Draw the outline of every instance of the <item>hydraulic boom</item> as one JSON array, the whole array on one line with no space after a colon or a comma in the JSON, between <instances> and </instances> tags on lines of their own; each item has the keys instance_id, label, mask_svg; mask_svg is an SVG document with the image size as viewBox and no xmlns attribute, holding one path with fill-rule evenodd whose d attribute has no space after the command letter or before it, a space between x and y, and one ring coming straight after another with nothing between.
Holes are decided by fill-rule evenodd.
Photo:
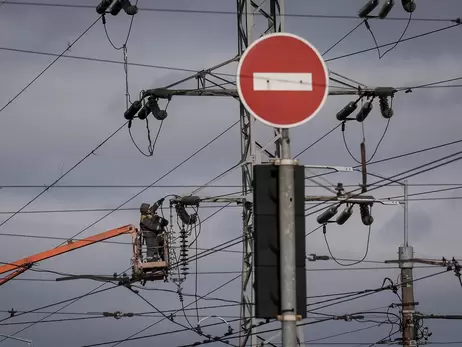
<instances>
[{"instance_id":1,"label":"hydraulic boom","mask_svg":"<svg viewBox=\"0 0 462 347\"><path fill-rule=\"evenodd\" d=\"M83 239L76 241L70 240L67 244L24 258L8 264L0 266L0 275L12 271L10 274L0 279L0 286L21 274L31 268L34 263L47 259L81 248L121 235L126 234L132 235L133 253L131 259L133 276L134 278L154 280L166 279L168 263L166 261L143 263L142 248L142 237L136 228L132 225L128 225L114 229Z\"/></svg>"}]
</instances>

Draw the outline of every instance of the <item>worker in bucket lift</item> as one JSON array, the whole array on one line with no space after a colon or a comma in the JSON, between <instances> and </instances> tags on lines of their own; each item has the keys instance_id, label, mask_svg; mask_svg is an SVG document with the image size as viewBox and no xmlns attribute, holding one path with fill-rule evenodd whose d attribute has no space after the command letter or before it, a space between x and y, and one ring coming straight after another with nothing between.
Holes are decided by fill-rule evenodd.
<instances>
[{"instance_id":1,"label":"worker in bucket lift","mask_svg":"<svg viewBox=\"0 0 462 347\"><path fill-rule=\"evenodd\" d=\"M165 228L168 224L167 220L157 215L157 210L162 204L164 199L161 199L151 206L147 203L143 203L140 208L141 217L140 222L140 230L142 234L144 242L147 247L147 256L146 260L147 262L163 260L164 256L163 247L163 236L162 234Z\"/></svg>"}]
</instances>

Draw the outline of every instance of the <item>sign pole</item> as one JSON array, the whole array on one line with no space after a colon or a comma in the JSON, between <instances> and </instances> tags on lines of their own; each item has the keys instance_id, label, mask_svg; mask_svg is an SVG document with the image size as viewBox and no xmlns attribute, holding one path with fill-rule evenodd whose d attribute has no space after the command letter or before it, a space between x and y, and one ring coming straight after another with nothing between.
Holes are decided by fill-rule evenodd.
<instances>
[{"instance_id":1,"label":"sign pole","mask_svg":"<svg viewBox=\"0 0 462 347\"><path fill-rule=\"evenodd\" d=\"M289 131L288 129L281 129L281 157L279 163L279 201L280 229L279 233L280 245L280 272L281 306L282 336L282 347L293 347L297 345L296 280L295 215L294 192L294 161L291 157Z\"/></svg>"},{"instance_id":2,"label":"sign pole","mask_svg":"<svg viewBox=\"0 0 462 347\"><path fill-rule=\"evenodd\" d=\"M280 294L280 312L277 317L282 323L282 337L283 347L297 347L297 320L302 318L297 313L296 272L296 248L294 166L298 163L291 158L289 128L297 127L314 118L322 108L328 96L329 73L322 56L313 45L301 37L292 34L279 32L262 36L248 47L242 55L237 68L236 85L241 103L251 115L264 124L281 130L280 146L280 158L276 158L275 165L279 165L279 198L279 210Z\"/></svg>"}]
</instances>

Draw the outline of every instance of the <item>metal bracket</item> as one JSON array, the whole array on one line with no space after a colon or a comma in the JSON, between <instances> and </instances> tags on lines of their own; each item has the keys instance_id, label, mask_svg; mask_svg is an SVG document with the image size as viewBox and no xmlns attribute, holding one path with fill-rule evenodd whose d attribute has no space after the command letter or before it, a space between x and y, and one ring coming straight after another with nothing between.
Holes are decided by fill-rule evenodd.
<instances>
[{"instance_id":1,"label":"metal bracket","mask_svg":"<svg viewBox=\"0 0 462 347\"><path fill-rule=\"evenodd\" d=\"M336 166L326 165L304 165L305 168L314 169L329 169L334 170L338 172L352 172L354 171L353 167Z\"/></svg>"},{"instance_id":2,"label":"metal bracket","mask_svg":"<svg viewBox=\"0 0 462 347\"><path fill-rule=\"evenodd\" d=\"M279 166L284 165L288 166L292 166L299 165L299 160L293 159L282 159L276 158L278 159L273 159L272 161L274 165Z\"/></svg>"},{"instance_id":3,"label":"metal bracket","mask_svg":"<svg viewBox=\"0 0 462 347\"><path fill-rule=\"evenodd\" d=\"M300 315L278 315L277 318L278 321L298 321L302 320L302 316Z\"/></svg>"}]
</instances>

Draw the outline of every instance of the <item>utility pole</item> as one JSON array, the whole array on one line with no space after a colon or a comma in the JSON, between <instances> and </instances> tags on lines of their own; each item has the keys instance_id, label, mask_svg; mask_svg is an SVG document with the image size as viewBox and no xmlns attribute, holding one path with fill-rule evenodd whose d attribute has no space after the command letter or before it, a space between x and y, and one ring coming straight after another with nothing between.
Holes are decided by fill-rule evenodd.
<instances>
[{"instance_id":1,"label":"utility pole","mask_svg":"<svg viewBox=\"0 0 462 347\"><path fill-rule=\"evenodd\" d=\"M291 158L289 129L282 129L281 134L281 157L279 161L279 201L280 229L279 233L280 237L280 277L281 299L281 317L278 318L282 321L282 347L292 347L297 345L296 286L295 235L295 215L294 192L294 160Z\"/></svg>"},{"instance_id":2,"label":"utility pole","mask_svg":"<svg viewBox=\"0 0 462 347\"><path fill-rule=\"evenodd\" d=\"M401 271L401 283L405 283L401 286L403 303L402 314L402 323L403 321L402 338L403 346L416 346L416 342L414 324L414 315L415 311L414 300L413 277L413 247L409 245L408 234L408 227L409 223L408 218L408 207L409 203L408 198L408 183L406 179L404 183L404 242L403 246L399 247L399 264Z\"/></svg>"}]
</instances>

